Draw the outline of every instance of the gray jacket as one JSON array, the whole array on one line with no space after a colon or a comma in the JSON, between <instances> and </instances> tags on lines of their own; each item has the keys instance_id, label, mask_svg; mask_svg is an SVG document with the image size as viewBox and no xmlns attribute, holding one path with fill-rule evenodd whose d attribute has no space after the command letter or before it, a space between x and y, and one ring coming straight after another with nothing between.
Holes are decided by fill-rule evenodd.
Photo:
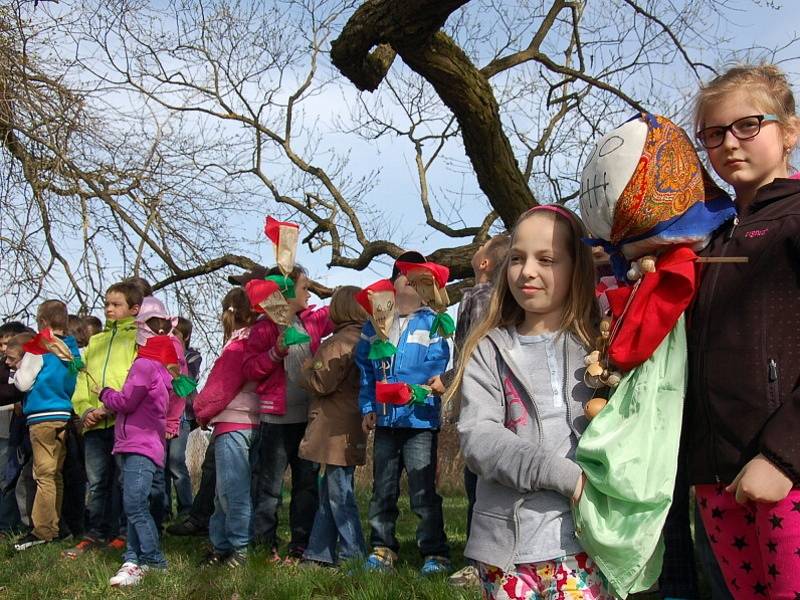
<instances>
[{"instance_id":1,"label":"gray jacket","mask_svg":"<svg viewBox=\"0 0 800 600\"><path fill-rule=\"evenodd\" d=\"M470 536L464 554L469 558L509 570L516 564L533 563L583 551L575 537L570 500L582 471L573 459L578 439L588 423L583 413L583 406L593 393L583 382L585 348L571 335L552 336L540 344L521 346L515 327L507 329L495 329L478 345L465 370L461 391L462 410L458 425L462 452L470 469L479 476ZM552 377L559 377L558 388L551 385Z\"/></svg>"}]
</instances>

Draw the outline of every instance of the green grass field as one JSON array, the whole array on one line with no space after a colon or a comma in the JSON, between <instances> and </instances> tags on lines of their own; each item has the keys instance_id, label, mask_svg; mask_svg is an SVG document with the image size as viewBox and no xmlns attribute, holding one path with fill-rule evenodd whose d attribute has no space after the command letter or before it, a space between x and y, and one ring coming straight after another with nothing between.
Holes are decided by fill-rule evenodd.
<instances>
[{"instance_id":1,"label":"green grass field","mask_svg":"<svg viewBox=\"0 0 800 600\"><path fill-rule=\"evenodd\" d=\"M449 586L444 578L423 579L417 573L422 561L415 544L416 517L409 510L407 498L402 498L398 534L401 544L401 560L397 573L349 575L346 570L324 569L305 570L267 564L265 552L252 552L247 567L232 571L221 568L201 569L197 566L207 550L207 541L201 538L181 538L166 536L164 541L169 565L167 573L148 575L140 586L124 590L111 589L106 583L120 565L120 554L109 551L94 552L75 561L60 559L60 552L72 543L61 542L35 547L21 553L14 553L12 540L4 541L0 547L0 599L40 599L139 598L162 599L211 599L242 600L254 598L295 600L336 598L360 600L409 599L479 599L479 590L460 591ZM444 498L445 521L455 563L461 567L465 536L466 498L454 496ZM286 501L281 516L281 538L288 539ZM366 498L361 497L362 516L366 516Z\"/></svg>"},{"instance_id":2,"label":"green grass field","mask_svg":"<svg viewBox=\"0 0 800 600\"><path fill-rule=\"evenodd\" d=\"M207 599L241 600L252 599L301 600L343 599L354 600L406 600L427 599L479 600L479 589L462 590L451 587L444 578L423 579L417 572L422 562L415 543L416 516L410 511L407 496L401 496L398 534L401 544L399 569L393 574L358 573L349 575L346 569L319 569L309 570L268 564L265 551L251 552L248 565L235 571L222 568L201 569L197 566L209 548L207 540L199 537L181 538L167 535L164 541L169 567L167 572L151 574L137 587L120 590L111 588L107 582L121 564L120 553L104 550L88 554L75 561L62 559L59 554L73 542L59 542L35 547L21 553L13 551L13 540L0 541L0 600L61 600L107 598L186 599ZM466 498L459 494L444 497L445 522L455 568L463 566L463 551L466 540L465 528ZM288 540L287 514L288 500L286 496L281 515L280 537ZM359 494L362 519L367 515L367 495ZM638 594L635 600L657 600L658 594Z\"/></svg>"}]
</instances>

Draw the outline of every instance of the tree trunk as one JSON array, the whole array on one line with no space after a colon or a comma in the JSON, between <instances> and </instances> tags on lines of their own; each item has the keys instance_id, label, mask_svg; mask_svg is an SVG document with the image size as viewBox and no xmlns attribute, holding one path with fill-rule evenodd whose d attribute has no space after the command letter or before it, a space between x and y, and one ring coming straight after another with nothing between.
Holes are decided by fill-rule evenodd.
<instances>
[{"instance_id":1,"label":"tree trunk","mask_svg":"<svg viewBox=\"0 0 800 600\"><path fill-rule=\"evenodd\" d=\"M338 39L332 43L331 58L335 66L362 91L374 91L388 71L396 53L412 69L428 81L453 113L461 128L465 149L476 173L479 184L494 209L508 228L514 224L519 215L537 202L519 167L508 139L503 130L498 105L489 82L451 38L439 30L449 15L469 0L419 0L404 2L393 0L368 0L349 19Z\"/></svg>"}]
</instances>

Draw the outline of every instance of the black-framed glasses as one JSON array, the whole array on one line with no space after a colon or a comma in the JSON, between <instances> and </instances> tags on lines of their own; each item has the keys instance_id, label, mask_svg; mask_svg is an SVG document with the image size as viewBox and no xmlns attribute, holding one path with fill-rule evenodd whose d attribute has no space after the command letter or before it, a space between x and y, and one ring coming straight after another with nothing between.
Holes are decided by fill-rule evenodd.
<instances>
[{"instance_id":1,"label":"black-framed glasses","mask_svg":"<svg viewBox=\"0 0 800 600\"><path fill-rule=\"evenodd\" d=\"M699 130L696 134L697 139L705 149L713 149L721 146L728 130L739 140L748 140L756 137L759 133L763 122L776 121L780 120L775 114L762 114L743 117L725 126L715 126L709 127Z\"/></svg>"}]
</instances>

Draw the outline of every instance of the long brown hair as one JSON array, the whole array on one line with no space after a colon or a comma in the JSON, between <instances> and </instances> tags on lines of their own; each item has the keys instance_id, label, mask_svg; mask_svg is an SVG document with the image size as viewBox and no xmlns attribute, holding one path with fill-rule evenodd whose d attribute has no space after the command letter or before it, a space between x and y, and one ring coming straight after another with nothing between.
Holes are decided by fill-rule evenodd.
<instances>
[{"instance_id":1,"label":"long brown hair","mask_svg":"<svg viewBox=\"0 0 800 600\"><path fill-rule=\"evenodd\" d=\"M582 222L573 212L560 206L544 205L532 208L521 215L515 224L511 234L511 246L515 242L520 223L534 216L550 214L568 227L569 235L568 245L573 264L570 289L563 310L559 331L574 334L588 349L598 334L600 315L594 292L595 282L595 268L590 247L581 241L588 235ZM487 312L485 318L473 326L460 354L455 379L445 395L445 401L449 402L458 395L466 366L479 343L493 329L520 325L524 320L525 314L511 293L508 282L509 254L504 260L495 280Z\"/></svg>"},{"instance_id":2,"label":"long brown hair","mask_svg":"<svg viewBox=\"0 0 800 600\"><path fill-rule=\"evenodd\" d=\"M252 325L259 316L252 309L250 302L245 291L242 287L235 287L230 290L222 300L222 307L223 311L222 315L223 333L224 342L228 341L233 333L238 329Z\"/></svg>"}]
</instances>

